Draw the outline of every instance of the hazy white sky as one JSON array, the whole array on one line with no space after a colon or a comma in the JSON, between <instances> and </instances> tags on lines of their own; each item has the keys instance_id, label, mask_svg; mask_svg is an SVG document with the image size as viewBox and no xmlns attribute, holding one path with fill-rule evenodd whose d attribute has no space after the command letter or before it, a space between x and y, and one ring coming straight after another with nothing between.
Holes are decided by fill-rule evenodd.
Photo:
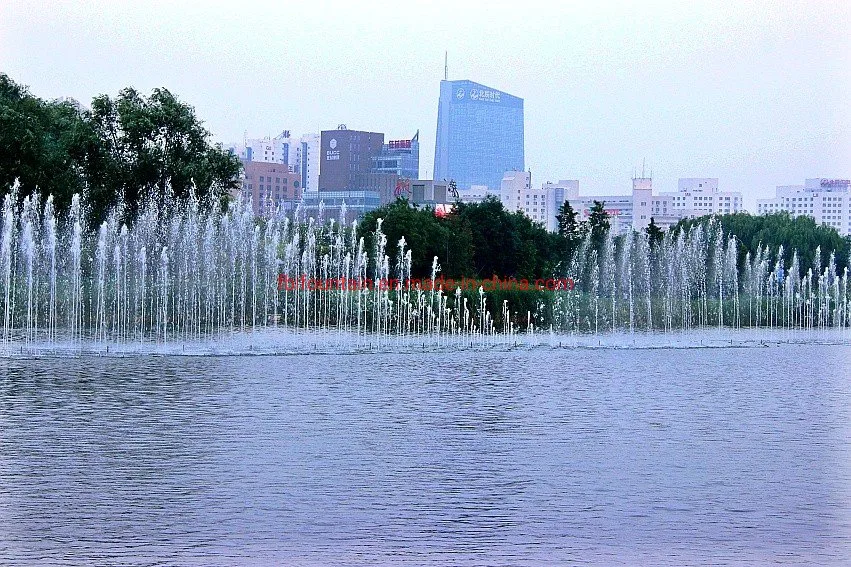
<instances>
[{"instance_id":1,"label":"hazy white sky","mask_svg":"<svg viewBox=\"0 0 851 567\"><path fill-rule=\"evenodd\" d=\"M344 122L349 128L385 132L388 138L406 138L421 130L421 177L432 173L438 93L447 49L450 79L470 79L525 98L526 162L535 183L563 178L579 179L582 193L622 193L629 188L631 175L645 157L657 190L675 190L678 177L719 177L722 188L743 191L749 209L757 196L773 196L774 185L802 183L805 177L851 177L851 2L845 0L797 2L663 2L659 3L557 2L322 2L153 2L13 1L0 7L0 69L41 97L72 96L85 103L100 92L112 95L129 85L144 91L163 85L194 106L218 141L238 141L247 129L250 136L275 135L286 128L295 133L333 128Z\"/></svg>"}]
</instances>

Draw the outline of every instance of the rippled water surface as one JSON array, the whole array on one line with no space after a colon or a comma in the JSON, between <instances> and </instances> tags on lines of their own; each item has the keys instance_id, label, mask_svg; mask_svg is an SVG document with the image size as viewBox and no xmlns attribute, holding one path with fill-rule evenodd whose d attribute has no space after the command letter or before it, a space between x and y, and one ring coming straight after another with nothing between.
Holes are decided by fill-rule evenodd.
<instances>
[{"instance_id":1,"label":"rippled water surface","mask_svg":"<svg viewBox=\"0 0 851 567\"><path fill-rule=\"evenodd\" d=\"M851 557L851 346L786 345L761 348L613 350L534 349L528 351L326 356L167 357L0 360L0 565L438 565L627 564L668 565L847 564Z\"/></svg>"}]
</instances>

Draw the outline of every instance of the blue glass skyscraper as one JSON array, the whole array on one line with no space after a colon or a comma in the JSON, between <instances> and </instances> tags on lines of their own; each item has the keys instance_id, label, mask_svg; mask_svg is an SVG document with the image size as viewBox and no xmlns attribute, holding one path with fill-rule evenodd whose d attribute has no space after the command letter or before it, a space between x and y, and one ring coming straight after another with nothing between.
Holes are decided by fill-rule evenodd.
<instances>
[{"instance_id":1,"label":"blue glass skyscraper","mask_svg":"<svg viewBox=\"0 0 851 567\"><path fill-rule=\"evenodd\" d=\"M499 189L505 171L524 171L524 126L523 99L468 80L449 81L445 80L440 83L440 96L438 114L434 171L434 180L454 179L459 189L466 189L473 185L486 185L493 189Z\"/></svg>"}]
</instances>

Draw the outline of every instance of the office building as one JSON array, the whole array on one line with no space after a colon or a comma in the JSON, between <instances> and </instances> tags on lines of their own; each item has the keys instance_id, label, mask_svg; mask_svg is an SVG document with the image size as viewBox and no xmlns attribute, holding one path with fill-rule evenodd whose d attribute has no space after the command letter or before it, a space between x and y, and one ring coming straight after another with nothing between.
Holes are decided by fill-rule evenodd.
<instances>
[{"instance_id":1,"label":"office building","mask_svg":"<svg viewBox=\"0 0 851 567\"><path fill-rule=\"evenodd\" d=\"M277 163L295 167L297 160L298 143L293 141L289 130L285 130L274 138L269 137L259 138L245 138L242 145L230 147L243 161Z\"/></svg>"},{"instance_id":2,"label":"office building","mask_svg":"<svg viewBox=\"0 0 851 567\"><path fill-rule=\"evenodd\" d=\"M395 142L384 144L384 133L350 130L342 124L335 130L322 131L320 137L320 154L321 168L318 181L318 191L305 192L304 208L308 214L316 213L320 202L325 207L326 215L336 216L345 201L348 220L358 217L369 211L394 200L400 178L399 171L411 172L410 159L414 150L418 164L418 144Z\"/></svg>"},{"instance_id":3,"label":"office building","mask_svg":"<svg viewBox=\"0 0 851 567\"><path fill-rule=\"evenodd\" d=\"M302 135L297 146L296 165L301 176L302 184L303 191L318 191L319 186L320 164L320 151L321 141L320 134L316 133Z\"/></svg>"},{"instance_id":4,"label":"office building","mask_svg":"<svg viewBox=\"0 0 851 567\"><path fill-rule=\"evenodd\" d=\"M321 149L322 163L319 178L319 191L353 191L372 190L368 185L372 180L364 176L373 173L374 158L381 153L384 143L384 134L380 133L350 130L341 124L337 130L321 131Z\"/></svg>"},{"instance_id":5,"label":"office building","mask_svg":"<svg viewBox=\"0 0 851 567\"><path fill-rule=\"evenodd\" d=\"M787 211L792 217L803 216L811 216L817 224L821 224L835 228L843 236L851 235L851 179L810 178L805 180L805 185L777 186L775 198L757 200L757 214L761 215Z\"/></svg>"},{"instance_id":6,"label":"office building","mask_svg":"<svg viewBox=\"0 0 851 567\"><path fill-rule=\"evenodd\" d=\"M394 174L400 178L410 180L415 180L419 178L419 131L411 139L403 140L392 140L383 145L379 154L373 157L372 172Z\"/></svg>"},{"instance_id":7,"label":"office building","mask_svg":"<svg viewBox=\"0 0 851 567\"><path fill-rule=\"evenodd\" d=\"M531 188L531 172L521 171L505 171L500 184L500 198L504 208L510 212L525 211L522 205Z\"/></svg>"},{"instance_id":8,"label":"office building","mask_svg":"<svg viewBox=\"0 0 851 567\"><path fill-rule=\"evenodd\" d=\"M632 193L627 195L579 195L579 181L567 180L544 184L541 189L529 189L520 197L522 202L520 208L525 214L551 231L557 230L556 216L563 202L567 200L578 214L577 221L588 221L594 201L604 202L604 210L608 213L611 229L616 234L623 234L633 230L640 231L646 229L652 219L662 229L670 228L682 219L715 214L729 214L741 212L743 200L740 192L720 191L717 178L683 178L678 181L678 191L653 194L652 177L637 177L632 179Z\"/></svg>"},{"instance_id":9,"label":"office building","mask_svg":"<svg viewBox=\"0 0 851 567\"><path fill-rule=\"evenodd\" d=\"M434 164L434 179L454 180L459 190L465 190L474 185L483 185L495 190L500 187L505 171L524 171L524 120L523 99L468 80L451 81L445 80L440 82L440 90Z\"/></svg>"},{"instance_id":10,"label":"office building","mask_svg":"<svg viewBox=\"0 0 851 567\"><path fill-rule=\"evenodd\" d=\"M293 210L302 197L302 191L299 174L291 171L287 165L276 163L253 161L243 161L244 172L241 181L241 192L237 197L251 200L255 216L268 217L278 206Z\"/></svg>"},{"instance_id":11,"label":"office building","mask_svg":"<svg viewBox=\"0 0 851 567\"><path fill-rule=\"evenodd\" d=\"M343 204L346 210L345 221L350 222L367 212L376 209L381 205L379 192L374 191L350 190L344 191L314 191L303 193L302 210L305 215L318 218L321 209L323 216L323 220L333 219L339 219Z\"/></svg>"}]
</instances>

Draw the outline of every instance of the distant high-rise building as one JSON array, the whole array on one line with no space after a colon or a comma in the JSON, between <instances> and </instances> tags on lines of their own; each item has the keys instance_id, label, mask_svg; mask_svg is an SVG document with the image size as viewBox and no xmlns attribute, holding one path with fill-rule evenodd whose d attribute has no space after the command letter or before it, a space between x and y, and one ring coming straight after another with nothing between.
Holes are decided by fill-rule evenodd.
<instances>
[{"instance_id":1,"label":"distant high-rise building","mask_svg":"<svg viewBox=\"0 0 851 567\"><path fill-rule=\"evenodd\" d=\"M506 171L521 171L525 170L524 157L524 122L523 99L468 80L451 81L443 80L440 84L440 91L435 152L434 179L454 179L459 189L467 189L474 185L484 185L492 189L499 188Z\"/></svg>"},{"instance_id":2,"label":"distant high-rise building","mask_svg":"<svg viewBox=\"0 0 851 567\"><path fill-rule=\"evenodd\" d=\"M409 140L392 140L383 145L381 152L373 158L373 165L372 170L377 173L392 173L401 178L410 180L419 178L419 131Z\"/></svg>"},{"instance_id":3,"label":"distant high-rise building","mask_svg":"<svg viewBox=\"0 0 851 567\"><path fill-rule=\"evenodd\" d=\"M306 134L301 137L296 157L304 191L317 191L319 187L320 161L320 134L313 134Z\"/></svg>"},{"instance_id":4,"label":"distant high-rise building","mask_svg":"<svg viewBox=\"0 0 851 567\"><path fill-rule=\"evenodd\" d=\"M240 158L246 161L285 164L295 171L297 160L298 141L291 139L290 131L286 130L279 135L273 138L268 137L251 139L246 138L241 147L234 147L238 152Z\"/></svg>"},{"instance_id":5,"label":"distant high-rise building","mask_svg":"<svg viewBox=\"0 0 851 567\"><path fill-rule=\"evenodd\" d=\"M368 180L363 179L365 175L372 173L373 163L373 158L379 155L384 144L384 134L380 133L351 130L347 129L345 125L340 125L337 130L321 131L321 171L319 179L319 191L352 191L370 189Z\"/></svg>"}]
</instances>

